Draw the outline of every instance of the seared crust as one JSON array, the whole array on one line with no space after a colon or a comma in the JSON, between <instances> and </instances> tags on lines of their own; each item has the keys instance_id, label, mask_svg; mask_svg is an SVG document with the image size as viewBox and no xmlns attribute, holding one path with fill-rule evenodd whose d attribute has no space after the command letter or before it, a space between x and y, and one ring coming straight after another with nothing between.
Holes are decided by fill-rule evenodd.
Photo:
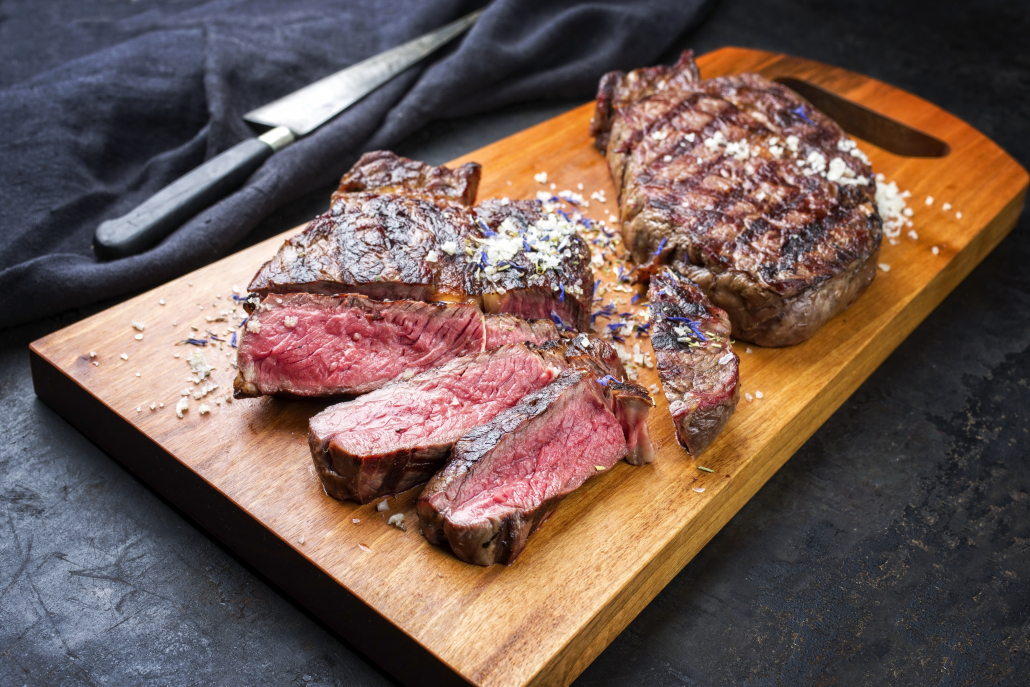
<instances>
[{"instance_id":1,"label":"seared crust","mask_svg":"<svg viewBox=\"0 0 1030 687\"><path fill-rule=\"evenodd\" d=\"M454 170L443 166L432 166L422 162L400 157L389 151L372 151L364 154L354 166L344 176L337 191L332 196L333 203L346 194L373 192L384 194L407 195L435 198L451 198L466 206L474 205L481 176L481 166L471 161Z\"/></svg>"},{"instance_id":2,"label":"seared crust","mask_svg":"<svg viewBox=\"0 0 1030 687\"><path fill-rule=\"evenodd\" d=\"M365 155L342 180L329 211L314 219L304 231L286 241L273 259L263 265L249 287L257 294L301 292L326 294L357 293L376 299L400 299L453 302L474 300L490 313L510 313L530 319L559 319L571 328L588 329L593 278L589 249L569 222L560 227L557 217L544 217L538 201L493 200L471 209L479 179L479 166L471 163L454 170L405 159L383 150ZM490 248L488 238L497 237L502 226L514 235L515 252L504 246ZM544 228L539 233L553 237L553 242L538 241L526 233L533 224ZM545 253L549 257L546 268L539 262ZM487 258L491 251L504 257Z\"/></svg>"},{"instance_id":3,"label":"seared crust","mask_svg":"<svg viewBox=\"0 0 1030 687\"><path fill-rule=\"evenodd\" d=\"M674 423L678 442L694 457L699 456L721 432L734 411L739 398L739 357L731 350L729 318L725 312L713 306L699 287L667 269L651 279L649 294L651 306L651 342L656 355L657 368Z\"/></svg>"},{"instance_id":4,"label":"seared crust","mask_svg":"<svg viewBox=\"0 0 1030 687\"><path fill-rule=\"evenodd\" d=\"M714 304L728 311L735 337L768 346L790 345L804 340L861 294L873 277L883 227L875 206L875 180L867 163L838 125L787 88L753 73L702 80L688 51L674 67L654 67L602 79L594 130L599 145L607 135L606 151L613 178L619 188L623 238L641 268L637 277L645 281L661 263L680 262L683 272L702 286Z\"/></svg>"}]
</instances>

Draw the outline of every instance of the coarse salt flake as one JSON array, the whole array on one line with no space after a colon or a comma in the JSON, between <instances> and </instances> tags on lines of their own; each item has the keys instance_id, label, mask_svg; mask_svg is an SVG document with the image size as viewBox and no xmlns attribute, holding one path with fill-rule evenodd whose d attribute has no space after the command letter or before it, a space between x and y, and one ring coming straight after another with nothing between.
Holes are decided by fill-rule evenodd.
<instances>
[{"instance_id":1,"label":"coarse salt flake","mask_svg":"<svg viewBox=\"0 0 1030 687\"><path fill-rule=\"evenodd\" d=\"M209 406L205 404L201 404L199 408L199 414L203 415L206 414L210 413L210 408Z\"/></svg>"},{"instance_id":2,"label":"coarse salt flake","mask_svg":"<svg viewBox=\"0 0 1030 687\"><path fill-rule=\"evenodd\" d=\"M293 328L297 326L299 320L297 316L286 316L283 321L285 328Z\"/></svg>"},{"instance_id":3,"label":"coarse salt flake","mask_svg":"<svg viewBox=\"0 0 1030 687\"><path fill-rule=\"evenodd\" d=\"M128 360L128 356L126 353L122 353L119 357L123 360Z\"/></svg>"},{"instance_id":4,"label":"coarse salt flake","mask_svg":"<svg viewBox=\"0 0 1030 687\"><path fill-rule=\"evenodd\" d=\"M452 256L456 254L457 250L457 245L455 241L445 241L440 247L442 251Z\"/></svg>"},{"instance_id":5,"label":"coarse salt flake","mask_svg":"<svg viewBox=\"0 0 1030 687\"><path fill-rule=\"evenodd\" d=\"M175 409L176 415L179 419L183 419L183 413L189 409L188 396L182 396L178 402Z\"/></svg>"},{"instance_id":6,"label":"coarse salt flake","mask_svg":"<svg viewBox=\"0 0 1030 687\"><path fill-rule=\"evenodd\" d=\"M962 214L959 210L955 215L957 219L961 219L962 218Z\"/></svg>"},{"instance_id":7,"label":"coarse salt flake","mask_svg":"<svg viewBox=\"0 0 1030 687\"><path fill-rule=\"evenodd\" d=\"M696 487L698 488L694 488L691 490L697 493L704 493L706 488L702 487Z\"/></svg>"},{"instance_id":8,"label":"coarse salt flake","mask_svg":"<svg viewBox=\"0 0 1030 687\"><path fill-rule=\"evenodd\" d=\"M891 266L885 263L880 263L878 266L881 271L885 272L889 272Z\"/></svg>"},{"instance_id":9,"label":"coarse salt flake","mask_svg":"<svg viewBox=\"0 0 1030 687\"><path fill-rule=\"evenodd\" d=\"M141 321L132 320L132 327L137 330L141 332L145 329L145 327L144 323L140 322Z\"/></svg>"},{"instance_id":10,"label":"coarse salt flake","mask_svg":"<svg viewBox=\"0 0 1030 687\"><path fill-rule=\"evenodd\" d=\"M548 175L546 171L541 172L534 175L534 180L538 183L547 183Z\"/></svg>"},{"instance_id":11,"label":"coarse salt flake","mask_svg":"<svg viewBox=\"0 0 1030 687\"><path fill-rule=\"evenodd\" d=\"M353 524L358 524L361 522L360 519L356 518L352 518L352 520L351 520Z\"/></svg>"},{"instance_id":12,"label":"coarse salt flake","mask_svg":"<svg viewBox=\"0 0 1030 687\"><path fill-rule=\"evenodd\" d=\"M938 255L940 251L938 246L933 246L931 249L932 254L937 255Z\"/></svg>"},{"instance_id":13,"label":"coarse salt flake","mask_svg":"<svg viewBox=\"0 0 1030 687\"><path fill-rule=\"evenodd\" d=\"M141 334L136 334L134 337L135 340L142 340L143 338L143 334L139 333Z\"/></svg>"},{"instance_id":14,"label":"coarse salt flake","mask_svg":"<svg viewBox=\"0 0 1030 687\"><path fill-rule=\"evenodd\" d=\"M97 355L96 351L91 351L90 350L89 355L91 358L95 358Z\"/></svg>"},{"instance_id":15,"label":"coarse salt flake","mask_svg":"<svg viewBox=\"0 0 1030 687\"><path fill-rule=\"evenodd\" d=\"M913 240L918 240L918 233L914 230L908 230L907 235Z\"/></svg>"},{"instance_id":16,"label":"coarse salt flake","mask_svg":"<svg viewBox=\"0 0 1030 687\"><path fill-rule=\"evenodd\" d=\"M926 206L932 206L935 199L931 196L927 196L925 202Z\"/></svg>"},{"instance_id":17,"label":"coarse salt flake","mask_svg":"<svg viewBox=\"0 0 1030 687\"><path fill-rule=\"evenodd\" d=\"M752 403L753 399L752 395L749 393L745 393L745 398L748 403Z\"/></svg>"},{"instance_id":18,"label":"coarse salt flake","mask_svg":"<svg viewBox=\"0 0 1030 687\"><path fill-rule=\"evenodd\" d=\"M757 391L757 389L755 393L755 398L759 399L763 398L763 394L761 391Z\"/></svg>"},{"instance_id":19,"label":"coarse salt flake","mask_svg":"<svg viewBox=\"0 0 1030 687\"><path fill-rule=\"evenodd\" d=\"M376 510L379 512L384 512L389 510L388 501L389 500L385 499L378 504L377 503Z\"/></svg>"},{"instance_id":20,"label":"coarse salt flake","mask_svg":"<svg viewBox=\"0 0 1030 687\"><path fill-rule=\"evenodd\" d=\"M721 365L725 365L733 359L733 355L731 352L727 352L726 354L719 359L718 363Z\"/></svg>"},{"instance_id":21,"label":"coarse salt flake","mask_svg":"<svg viewBox=\"0 0 1030 687\"><path fill-rule=\"evenodd\" d=\"M164 298L160 298L158 302L160 303L158 304L163 306L167 303L166 302Z\"/></svg>"},{"instance_id":22,"label":"coarse salt flake","mask_svg":"<svg viewBox=\"0 0 1030 687\"><path fill-rule=\"evenodd\" d=\"M942 207L943 210L946 211L950 210L952 206L951 205L950 203L945 202Z\"/></svg>"},{"instance_id":23,"label":"coarse salt flake","mask_svg":"<svg viewBox=\"0 0 1030 687\"><path fill-rule=\"evenodd\" d=\"M436 250L430 250L425 257L426 262L438 262L438 254Z\"/></svg>"},{"instance_id":24,"label":"coarse salt flake","mask_svg":"<svg viewBox=\"0 0 1030 687\"><path fill-rule=\"evenodd\" d=\"M387 524L393 526L404 529L403 523L405 517L403 513L397 513L390 516L387 521Z\"/></svg>"}]
</instances>

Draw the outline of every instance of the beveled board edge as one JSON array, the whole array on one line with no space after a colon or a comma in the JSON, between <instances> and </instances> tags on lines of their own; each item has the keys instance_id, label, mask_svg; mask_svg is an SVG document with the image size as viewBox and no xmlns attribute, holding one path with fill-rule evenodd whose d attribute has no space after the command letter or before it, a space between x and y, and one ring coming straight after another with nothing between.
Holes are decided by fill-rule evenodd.
<instances>
[{"instance_id":1,"label":"beveled board edge","mask_svg":"<svg viewBox=\"0 0 1030 687\"><path fill-rule=\"evenodd\" d=\"M30 346L30 368L36 396L89 439L252 566L367 657L404 684L468 687L471 683L332 577L215 487L134 426L45 357L34 344Z\"/></svg>"}]
</instances>

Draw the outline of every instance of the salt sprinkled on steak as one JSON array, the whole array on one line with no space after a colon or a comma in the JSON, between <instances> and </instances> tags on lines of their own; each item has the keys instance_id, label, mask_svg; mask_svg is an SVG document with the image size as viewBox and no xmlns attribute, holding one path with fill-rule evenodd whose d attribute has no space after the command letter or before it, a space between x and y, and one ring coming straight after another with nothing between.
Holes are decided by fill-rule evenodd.
<instances>
[{"instance_id":1,"label":"salt sprinkled on steak","mask_svg":"<svg viewBox=\"0 0 1030 687\"><path fill-rule=\"evenodd\" d=\"M877 186L866 157L835 123L789 89L753 73L702 80L689 50L674 67L661 66L608 74L601 80L591 132L607 157L613 179L620 190L621 228L624 240L640 268L635 276L644 281L667 262L698 284L715 304L728 312L735 337L767 346L791 345L807 339L829 319L852 303L872 281L883 232L874 197Z\"/></svg>"},{"instance_id":2,"label":"salt sprinkled on steak","mask_svg":"<svg viewBox=\"0 0 1030 687\"><path fill-rule=\"evenodd\" d=\"M666 268L661 274L652 277L649 290L651 305L651 342L655 352L657 367L679 442L696 459L720 433L733 413L739 398L739 358L731 349L729 320L725 312L713 306L699 287Z\"/></svg>"},{"instance_id":3,"label":"salt sprinkled on steak","mask_svg":"<svg viewBox=\"0 0 1030 687\"><path fill-rule=\"evenodd\" d=\"M368 393L392 380L412 376L461 356L516 342L543 343L559 337L551 321L528 322L512 316L485 316L475 304L431 304L415 301L378 302L359 295L330 296L300 293L266 297L253 311L239 343L237 366L239 371L234 386L236 397L278 394L305 397Z\"/></svg>"},{"instance_id":4,"label":"salt sprinkled on steak","mask_svg":"<svg viewBox=\"0 0 1030 687\"><path fill-rule=\"evenodd\" d=\"M589 479L610 468L629 451L620 423L613 413L611 395L590 371L578 368L564 371L552 384L526 397L520 404L497 415L492 421L474 428L456 443L449 464L431 480L416 504L423 533L433 544L449 546L458 558L477 565L511 564L523 549L530 534L540 526L562 499Z\"/></svg>"}]
</instances>

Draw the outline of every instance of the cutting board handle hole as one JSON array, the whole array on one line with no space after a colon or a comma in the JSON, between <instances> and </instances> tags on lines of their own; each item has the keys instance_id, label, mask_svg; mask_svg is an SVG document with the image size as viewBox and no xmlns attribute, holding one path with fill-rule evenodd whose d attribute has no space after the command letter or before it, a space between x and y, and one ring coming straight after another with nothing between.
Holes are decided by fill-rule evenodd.
<instances>
[{"instance_id":1,"label":"cutting board handle hole","mask_svg":"<svg viewBox=\"0 0 1030 687\"><path fill-rule=\"evenodd\" d=\"M777 77L772 80L789 88L807 100L815 107L833 119L850 135L868 142L898 156L924 158L943 158L951 152L950 145L937 138L873 111L810 82L791 77Z\"/></svg>"}]
</instances>

